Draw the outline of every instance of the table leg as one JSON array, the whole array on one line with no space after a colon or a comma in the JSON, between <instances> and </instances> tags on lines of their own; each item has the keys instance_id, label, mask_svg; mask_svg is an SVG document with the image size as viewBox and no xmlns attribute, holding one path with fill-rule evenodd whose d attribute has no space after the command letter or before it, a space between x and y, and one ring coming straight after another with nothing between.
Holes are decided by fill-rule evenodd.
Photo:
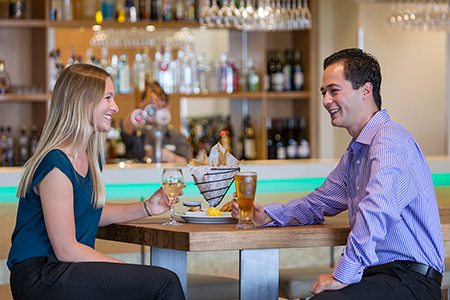
<instances>
[{"instance_id":1,"label":"table leg","mask_svg":"<svg viewBox=\"0 0 450 300\"><path fill-rule=\"evenodd\" d=\"M186 299L188 299L187 278L187 252L183 251L153 247L150 248L151 256L150 265L156 266L163 267L172 271L176 273L180 280Z\"/></svg>"},{"instance_id":2,"label":"table leg","mask_svg":"<svg viewBox=\"0 0 450 300\"><path fill-rule=\"evenodd\" d=\"M268 299L266 300L278 299L279 262L279 249L256 249L254 250L240 250L240 300L257 299Z\"/></svg>"}]
</instances>

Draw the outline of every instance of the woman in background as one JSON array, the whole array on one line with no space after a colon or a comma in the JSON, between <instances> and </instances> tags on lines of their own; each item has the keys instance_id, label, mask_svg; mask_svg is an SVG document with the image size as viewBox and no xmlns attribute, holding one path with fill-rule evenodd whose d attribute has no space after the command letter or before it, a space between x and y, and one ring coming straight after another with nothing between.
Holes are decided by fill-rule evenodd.
<instances>
[{"instance_id":1,"label":"woman in background","mask_svg":"<svg viewBox=\"0 0 450 300\"><path fill-rule=\"evenodd\" d=\"M13 299L185 299L178 277L174 273L162 268L128 264L94 250L95 239L98 227L120 222L126 222L163 213L169 209L168 200L161 188L143 203L117 204L105 203L105 190L101 175L104 158L104 135L111 127L112 114L119 111L114 99L114 85L108 73L94 66L83 64L75 64L65 69L57 80L53 93L49 111L36 152L25 165L23 176L18 187L19 207L7 264L11 272L10 280Z\"/></svg>"}]
</instances>

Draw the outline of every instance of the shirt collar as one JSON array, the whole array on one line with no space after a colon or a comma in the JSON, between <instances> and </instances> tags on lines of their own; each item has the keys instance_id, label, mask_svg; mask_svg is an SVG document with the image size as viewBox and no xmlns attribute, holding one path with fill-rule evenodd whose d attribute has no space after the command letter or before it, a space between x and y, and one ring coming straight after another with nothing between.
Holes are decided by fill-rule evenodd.
<instances>
[{"instance_id":1,"label":"shirt collar","mask_svg":"<svg viewBox=\"0 0 450 300\"><path fill-rule=\"evenodd\" d=\"M375 113L366 125L362 130L359 135L356 139L355 142L368 145L370 144L373 138L378 131L382 124L386 123L386 122L390 121L390 118L388 113L386 109L383 109Z\"/></svg>"}]
</instances>

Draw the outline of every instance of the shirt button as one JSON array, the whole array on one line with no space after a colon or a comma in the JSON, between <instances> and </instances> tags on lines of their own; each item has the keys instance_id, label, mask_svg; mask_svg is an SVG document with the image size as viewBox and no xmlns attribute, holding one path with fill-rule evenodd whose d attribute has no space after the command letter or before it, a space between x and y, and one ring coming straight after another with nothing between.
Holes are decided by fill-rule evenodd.
<instances>
[{"instance_id":1,"label":"shirt button","mask_svg":"<svg viewBox=\"0 0 450 300\"><path fill-rule=\"evenodd\" d=\"M356 189L359 190L359 186L357 186Z\"/></svg>"},{"instance_id":2,"label":"shirt button","mask_svg":"<svg viewBox=\"0 0 450 300\"><path fill-rule=\"evenodd\" d=\"M360 164L360 160L357 160L357 164Z\"/></svg>"}]
</instances>

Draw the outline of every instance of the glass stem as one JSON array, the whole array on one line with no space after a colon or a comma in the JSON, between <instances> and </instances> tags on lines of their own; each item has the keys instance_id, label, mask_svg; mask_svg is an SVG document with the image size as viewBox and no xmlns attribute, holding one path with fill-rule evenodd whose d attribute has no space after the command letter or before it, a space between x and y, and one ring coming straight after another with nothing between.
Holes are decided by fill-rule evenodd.
<instances>
[{"instance_id":1,"label":"glass stem","mask_svg":"<svg viewBox=\"0 0 450 300\"><path fill-rule=\"evenodd\" d=\"M173 222L175 217L174 214L174 206L175 205L171 204L170 209L170 222Z\"/></svg>"}]
</instances>

